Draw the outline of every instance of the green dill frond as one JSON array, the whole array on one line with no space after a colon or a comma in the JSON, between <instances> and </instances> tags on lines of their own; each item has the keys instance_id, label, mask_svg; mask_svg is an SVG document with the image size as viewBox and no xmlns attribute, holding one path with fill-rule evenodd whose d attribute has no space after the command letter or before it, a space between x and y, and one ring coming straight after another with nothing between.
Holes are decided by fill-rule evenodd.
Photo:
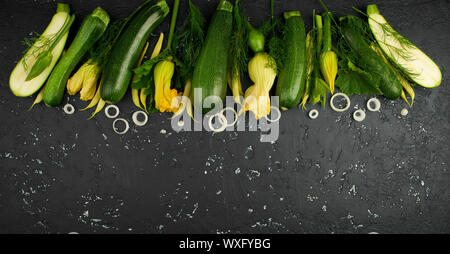
<instances>
[{"instance_id":1,"label":"green dill frond","mask_svg":"<svg viewBox=\"0 0 450 254\"><path fill-rule=\"evenodd\" d=\"M91 62L100 64L101 69L105 63L106 65L106 60L115 42L119 36L122 30L126 23L126 19L119 19L110 24L103 35L100 39L96 44L96 45L89 50L89 58Z\"/></svg>"},{"instance_id":2,"label":"green dill frond","mask_svg":"<svg viewBox=\"0 0 450 254\"><path fill-rule=\"evenodd\" d=\"M23 54L26 54L29 49L40 39L44 39L45 38L40 38L41 36L42 35L36 32L31 32L30 36L32 37L28 38L24 38L21 43L26 47L23 52Z\"/></svg>"},{"instance_id":3,"label":"green dill frond","mask_svg":"<svg viewBox=\"0 0 450 254\"><path fill-rule=\"evenodd\" d=\"M285 40L285 33L286 27L285 23L282 18L278 18L274 20L273 25L273 29L271 38L269 39L268 48L268 52L271 57L275 60L277 68L273 69L277 70L281 69L286 58L287 54Z\"/></svg>"},{"instance_id":4,"label":"green dill frond","mask_svg":"<svg viewBox=\"0 0 450 254\"><path fill-rule=\"evenodd\" d=\"M412 43L397 32L387 23L381 23L376 20L372 18L364 12L355 7L353 7L354 10L371 20L375 22L381 27L384 37L382 41L377 41L374 37L371 31L369 33L374 42L376 41L385 45L389 52L385 52L392 56L396 55L405 60L410 61L414 59L410 54L408 50L415 47ZM396 69L408 76L413 77L419 75L421 75L405 68L397 65L398 64L390 62L394 65ZM391 37L399 42L400 46L396 46L386 43L386 38Z\"/></svg>"},{"instance_id":5,"label":"green dill frond","mask_svg":"<svg viewBox=\"0 0 450 254\"><path fill-rule=\"evenodd\" d=\"M177 80L181 80L184 82L192 77L193 70L201 51L204 42L206 21L199 8L190 0L188 2L189 13L187 18L181 27L174 34L172 48L175 55L175 63L179 68L177 76L182 76Z\"/></svg>"},{"instance_id":6,"label":"green dill frond","mask_svg":"<svg viewBox=\"0 0 450 254\"><path fill-rule=\"evenodd\" d=\"M241 0L236 0L233 15L233 33L231 38L231 42L228 63L229 68L228 72L232 74L232 78L242 77L247 69L248 57L248 44L247 17L241 4Z\"/></svg>"},{"instance_id":7,"label":"green dill frond","mask_svg":"<svg viewBox=\"0 0 450 254\"><path fill-rule=\"evenodd\" d=\"M43 36L40 34L36 32L32 32L30 38L24 38L22 42L22 44L26 47L23 52L24 56L22 63L25 70L26 70L27 72L28 68L27 62L29 57L34 56L37 58L39 54L44 53L42 52L48 51L49 45L51 44L51 40L53 36ZM36 44L35 48L32 46Z\"/></svg>"},{"instance_id":8,"label":"green dill frond","mask_svg":"<svg viewBox=\"0 0 450 254\"><path fill-rule=\"evenodd\" d=\"M28 68L27 64L29 57L33 56L37 59L40 54L49 54L53 49L59 41L62 36L67 32L74 20L74 17L67 17L64 23L61 27L56 33L43 36L36 32L32 32L32 38L25 38L21 43L27 47L24 51L24 55L22 63L25 70L29 69Z\"/></svg>"}]
</instances>

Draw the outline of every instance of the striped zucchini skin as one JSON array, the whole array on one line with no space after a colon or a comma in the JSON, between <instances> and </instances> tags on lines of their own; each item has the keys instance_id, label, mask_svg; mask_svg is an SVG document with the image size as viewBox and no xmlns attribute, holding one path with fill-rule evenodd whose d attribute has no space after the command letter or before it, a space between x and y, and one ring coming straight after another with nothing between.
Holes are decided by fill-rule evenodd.
<instances>
[{"instance_id":1,"label":"striped zucchini skin","mask_svg":"<svg viewBox=\"0 0 450 254\"><path fill-rule=\"evenodd\" d=\"M43 100L47 106L58 106L62 100L67 82L71 73L87 52L104 33L109 23L109 15L99 7L91 14L84 19L79 30L76 35L73 41L66 52L59 61L52 72L44 88Z\"/></svg>"},{"instance_id":2,"label":"striped zucchini skin","mask_svg":"<svg viewBox=\"0 0 450 254\"><path fill-rule=\"evenodd\" d=\"M227 68L228 54L231 41L233 17L232 16L232 11L233 7L231 3L227 1L222 1L219 5L211 20L206 37L205 42L194 70L192 82L192 87L193 91L192 96L194 106L196 106L197 100L203 104L203 102L207 96L218 96L223 102L225 98L227 89ZM202 98L195 98L195 88L200 88L202 92ZM207 113L211 110L207 108L203 108L203 113Z\"/></svg>"},{"instance_id":3,"label":"striped zucchini skin","mask_svg":"<svg viewBox=\"0 0 450 254\"><path fill-rule=\"evenodd\" d=\"M303 19L298 11L293 12L284 13L286 25L286 38L285 36L287 54L279 73L276 89L276 95L279 96L279 106L288 109L298 105L305 88L307 75L306 70L307 65L306 52L306 33Z\"/></svg>"},{"instance_id":4,"label":"striped zucchini skin","mask_svg":"<svg viewBox=\"0 0 450 254\"><path fill-rule=\"evenodd\" d=\"M108 102L115 103L119 102L125 95L131 81L133 73L132 70L135 68L147 40L150 35L161 23L167 15L169 11L169 7L165 1L160 1L153 5L146 5L134 16L119 37L113 47L103 73L102 80L101 95L102 99Z\"/></svg>"}]
</instances>

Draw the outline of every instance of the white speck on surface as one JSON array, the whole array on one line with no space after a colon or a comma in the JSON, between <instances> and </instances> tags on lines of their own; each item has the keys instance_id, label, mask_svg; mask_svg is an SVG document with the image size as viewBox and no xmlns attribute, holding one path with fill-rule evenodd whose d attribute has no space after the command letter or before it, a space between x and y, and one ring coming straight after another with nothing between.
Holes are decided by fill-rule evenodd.
<instances>
[{"instance_id":1,"label":"white speck on surface","mask_svg":"<svg viewBox=\"0 0 450 254\"><path fill-rule=\"evenodd\" d=\"M409 111L408 113L408 109L404 108L401 110L401 115L404 116L408 115Z\"/></svg>"},{"instance_id":2,"label":"white speck on surface","mask_svg":"<svg viewBox=\"0 0 450 254\"><path fill-rule=\"evenodd\" d=\"M239 174L240 172L240 168L238 168L235 170L235 174Z\"/></svg>"},{"instance_id":3,"label":"white speck on surface","mask_svg":"<svg viewBox=\"0 0 450 254\"><path fill-rule=\"evenodd\" d=\"M356 195L356 186L354 185L353 184L349 191L349 194L352 195Z\"/></svg>"},{"instance_id":4,"label":"white speck on surface","mask_svg":"<svg viewBox=\"0 0 450 254\"><path fill-rule=\"evenodd\" d=\"M168 132L164 129L161 129L160 132L162 134L166 134Z\"/></svg>"},{"instance_id":5,"label":"white speck on surface","mask_svg":"<svg viewBox=\"0 0 450 254\"><path fill-rule=\"evenodd\" d=\"M313 202L319 198L316 196L311 196L311 194L308 194L307 197L307 201L312 202Z\"/></svg>"},{"instance_id":6,"label":"white speck on surface","mask_svg":"<svg viewBox=\"0 0 450 254\"><path fill-rule=\"evenodd\" d=\"M370 216L372 216L373 218L377 218L380 216L378 214L374 213L370 210L367 210Z\"/></svg>"}]
</instances>

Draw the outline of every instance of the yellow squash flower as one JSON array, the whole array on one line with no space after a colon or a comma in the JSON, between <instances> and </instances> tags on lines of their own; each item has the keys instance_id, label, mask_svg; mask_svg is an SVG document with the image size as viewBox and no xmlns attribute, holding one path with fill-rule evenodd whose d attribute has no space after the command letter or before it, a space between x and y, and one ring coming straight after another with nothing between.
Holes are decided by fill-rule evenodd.
<instances>
[{"instance_id":1,"label":"yellow squash flower","mask_svg":"<svg viewBox=\"0 0 450 254\"><path fill-rule=\"evenodd\" d=\"M179 103L176 97L180 95L176 89L171 89L171 80L174 73L175 64L171 61L167 60L164 60L157 63L154 69L155 93L155 108L161 112L171 112L175 113L178 109Z\"/></svg>"},{"instance_id":2,"label":"yellow squash flower","mask_svg":"<svg viewBox=\"0 0 450 254\"><path fill-rule=\"evenodd\" d=\"M245 95L244 94L242 90L242 86L241 82L240 75L237 73L234 78L233 78L231 73L228 73L227 78L227 82L232 92L233 97L236 103L241 104L240 97L241 96Z\"/></svg>"},{"instance_id":3,"label":"yellow squash flower","mask_svg":"<svg viewBox=\"0 0 450 254\"><path fill-rule=\"evenodd\" d=\"M270 101L269 92L273 85L274 81L276 77L275 66L275 60L266 53L257 53L250 61L248 65L248 70L250 78L255 84L251 86L245 91L244 100L244 107L245 111L252 111L255 115L256 120L266 116L270 113Z\"/></svg>"},{"instance_id":4,"label":"yellow squash flower","mask_svg":"<svg viewBox=\"0 0 450 254\"><path fill-rule=\"evenodd\" d=\"M320 67L324 78L329 87L332 94L334 93L334 87L338 69L338 59L336 53L332 51L328 51L323 53L322 53L320 57Z\"/></svg>"},{"instance_id":5,"label":"yellow squash flower","mask_svg":"<svg viewBox=\"0 0 450 254\"><path fill-rule=\"evenodd\" d=\"M96 92L97 88L97 82L99 77L100 67L95 62L94 64L89 61L80 67L80 69L68 80L67 85L67 90L70 95L74 95L80 92L80 99L84 101L89 100L93 98Z\"/></svg>"}]
</instances>

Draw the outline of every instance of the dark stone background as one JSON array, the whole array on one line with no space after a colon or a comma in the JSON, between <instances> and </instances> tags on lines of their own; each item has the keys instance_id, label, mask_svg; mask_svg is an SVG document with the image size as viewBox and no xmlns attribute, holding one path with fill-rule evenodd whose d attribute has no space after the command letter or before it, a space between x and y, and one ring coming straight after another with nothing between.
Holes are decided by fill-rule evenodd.
<instances>
[{"instance_id":1,"label":"dark stone background","mask_svg":"<svg viewBox=\"0 0 450 254\"><path fill-rule=\"evenodd\" d=\"M434 89L417 88L414 106L405 118L400 115L401 109L408 106L401 100L389 101L382 98L381 113L368 112L365 122L357 123L350 118L355 108L363 108L369 96L352 96L351 110L340 114L328 108L320 111L318 120L309 120L305 112L295 109L283 113L280 125L280 139L275 143L259 143L259 132L227 132L219 134L186 132L178 134L172 131L168 114L153 114L145 127L131 129L126 135L118 136L112 130L112 122L101 113L94 120L86 121L91 112L78 112L73 115L65 115L60 107L51 109L41 105L27 111L34 98L16 98L8 89L8 79L24 48L19 42L33 31L43 31L57 6L53 1L22 1L2 0L0 4L0 145L0 233L128 233L366 233L374 231L382 233L450 233L449 108L450 89L448 85L450 8L450 1L396 1L376 0L382 13L395 28L426 52L440 66L443 73L443 85ZM100 4L114 19L130 14L141 1L97 1L75 0L69 1L78 18L74 28L78 27L82 18ZM316 0L297 1L276 1L276 13L299 8L309 30L313 8L322 9ZM246 10L254 23L262 23L269 15L269 0L245 1ZM327 5L333 10L350 13L352 5L363 9L368 2L351 0L341 1L327 0ZM130 120L135 109L128 93L120 104L121 116ZM198 1L208 19L219 1ZM70 101L78 110L85 105L76 97L66 97L64 103ZM159 31L168 32L169 18L150 40L153 44ZM179 21L185 16L185 4L181 5ZM167 135L160 134L161 129L167 130Z\"/></svg>"}]
</instances>

